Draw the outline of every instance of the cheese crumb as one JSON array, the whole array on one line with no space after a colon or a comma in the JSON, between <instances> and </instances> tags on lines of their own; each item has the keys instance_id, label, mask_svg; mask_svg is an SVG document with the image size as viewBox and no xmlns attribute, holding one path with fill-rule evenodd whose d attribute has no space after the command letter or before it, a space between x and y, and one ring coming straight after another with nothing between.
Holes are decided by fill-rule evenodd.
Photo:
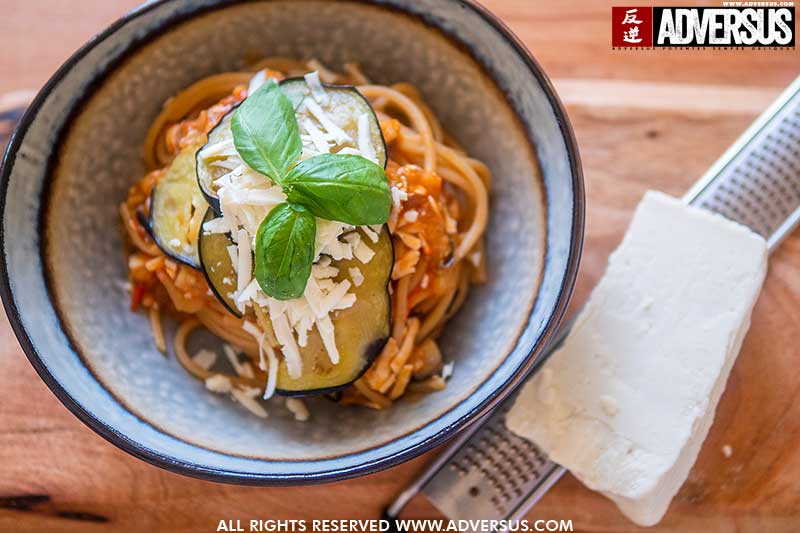
<instances>
[{"instance_id":1,"label":"cheese crumb","mask_svg":"<svg viewBox=\"0 0 800 533\"><path fill-rule=\"evenodd\" d=\"M206 349L201 349L192 356L193 362L202 368L206 370L210 369L215 363L217 358L217 354L213 351Z\"/></svg>"},{"instance_id":2,"label":"cheese crumb","mask_svg":"<svg viewBox=\"0 0 800 533\"><path fill-rule=\"evenodd\" d=\"M321 105L327 105L329 102L329 95L325 90L320 79L319 72L316 70L305 75L304 78L310 89L313 98Z\"/></svg>"},{"instance_id":3,"label":"cheese crumb","mask_svg":"<svg viewBox=\"0 0 800 533\"><path fill-rule=\"evenodd\" d=\"M256 398L259 394L260 390L256 388L233 388L231 392L233 397L244 407L253 414L261 418L267 418L268 414L264 407L260 404Z\"/></svg>"},{"instance_id":4,"label":"cheese crumb","mask_svg":"<svg viewBox=\"0 0 800 533\"><path fill-rule=\"evenodd\" d=\"M239 359L239 355L235 349L227 343L223 345L223 350L231 365L238 376L251 379L255 376L249 362L241 362Z\"/></svg>"},{"instance_id":5,"label":"cheese crumb","mask_svg":"<svg viewBox=\"0 0 800 533\"><path fill-rule=\"evenodd\" d=\"M442 379L446 380L450 378L452 376L454 367L454 362L450 362L446 363L442 368L441 375Z\"/></svg>"},{"instance_id":6,"label":"cheese crumb","mask_svg":"<svg viewBox=\"0 0 800 533\"><path fill-rule=\"evenodd\" d=\"M358 128L358 147L363 157L373 162L377 163L377 158L374 147L371 140L369 113L364 113L359 116L357 124Z\"/></svg>"},{"instance_id":7,"label":"cheese crumb","mask_svg":"<svg viewBox=\"0 0 800 533\"><path fill-rule=\"evenodd\" d=\"M247 94L251 95L266 82L267 79L265 70L260 70L252 77L249 83L248 88Z\"/></svg>"},{"instance_id":8,"label":"cheese crumb","mask_svg":"<svg viewBox=\"0 0 800 533\"><path fill-rule=\"evenodd\" d=\"M403 218L408 222L413 223L417 221L418 217L418 211L414 210L409 210L404 213Z\"/></svg>"},{"instance_id":9,"label":"cheese crumb","mask_svg":"<svg viewBox=\"0 0 800 533\"><path fill-rule=\"evenodd\" d=\"M405 201L408 199L408 195L405 191L401 189L396 186L392 186L390 190L394 207L398 210L401 206L403 201Z\"/></svg>"},{"instance_id":10,"label":"cheese crumb","mask_svg":"<svg viewBox=\"0 0 800 533\"><path fill-rule=\"evenodd\" d=\"M309 411L305 404L302 400L295 398L286 398L286 406L289 411L294 415L295 420L300 421L306 421L309 419L310 415Z\"/></svg>"},{"instance_id":11,"label":"cheese crumb","mask_svg":"<svg viewBox=\"0 0 800 533\"><path fill-rule=\"evenodd\" d=\"M207 389L213 392L220 393L227 393L231 391L232 385L229 378L223 375L219 374L215 374L205 379L205 385Z\"/></svg>"},{"instance_id":12,"label":"cheese crumb","mask_svg":"<svg viewBox=\"0 0 800 533\"><path fill-rule=\"evenodd\" d=\"M722 451L723 455L727 458L731 458L733 454L733 450L731 446L727 444L722 447Z\"/></svg>"},{"instance_id":13,"label":"cheese crumb","mask_svg":"<svg viewBox=\"0 0 800 533\"><path fill-rule=\"evenodd\" d=\"M353 284L357 287L361 286L365 279L361 271L358 267L349 267L349 273Z\"/></svg>"}]
</instances>

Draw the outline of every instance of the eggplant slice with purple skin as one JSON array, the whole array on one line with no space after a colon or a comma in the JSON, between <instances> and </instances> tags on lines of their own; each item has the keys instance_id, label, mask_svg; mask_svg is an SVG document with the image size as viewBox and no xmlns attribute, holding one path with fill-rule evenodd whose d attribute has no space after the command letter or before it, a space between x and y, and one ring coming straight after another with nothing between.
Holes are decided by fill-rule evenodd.
<instances>
[{"instance_id":1,"label":"eggplant slice with purple skin","mask_svg":"<svg viewBox=\"0 0 800 533\"><path fill-rule=\"evenodd\" d=\"M277 380L277 393L286 396L303 396L337 392L362 376L382 350L390 335L391 313L391 302L388 288L394 261L394 249L388 230L384 225L377 243L366 240L375 253L371 261L365 265L356 259L332 261L331 265L340 271L334 281L350 279L349 268L359 268L364 278L360 286L353 285L350 290L356 297L356 303L350 308L334 312L332 317L335 333L335 339L340 355L339 363L333 366L316 327L309 332L307 345L299 348L303 366L303 373L297 380L290 377L285 363L281 360Z\"/></svg>"},{"instance_id":2,"label":"eggplant slice with purple skin","mask_svg":"<svg viewBox=\"0 0 800 533\"><path fill-rule=\"evenodd\" d=\"M235 246L228 233L205 233L201 226L198 242L198 247L200 267L212 292L227 310L236 317L241 318L242 314L237 308L235 300L233 296L237 289L237 276L232 263L228 247ZM203 224L215 218L214 210L209 207L203 220Z\"/></svg>"},{"instance_id":3,"label":"eggplant slice with purple skin","mask_svg":"<svg viewBox=\"0 0 800 533\"><path fill-rule=\"evenodd\" d=\"M387 150L378 119L370 103L354 86L344 85L334 85L322 84L328 101L323 104L318 104L330 120L349 137L350 141L344 142L339 146L355 149L359 149L359 117L366 115L368 128L367 135L368 143L373 151L378 164L385 168L387 163ZM305 79L301 77L284 79L281 83L280 87L295 107L296 117L301 131L306 131L305 122L309 119L312 123L319 122L309 108L301 105L305 99L316 102L313 97L311 89Z\"/></svg>"},{"instance_id":4,"label":"eggplant slice with purple skin","mask_svg":"<svg viewBox=\"0 0 800 533\"><path fill-rule=\"evenodd\" d=\"M367 136L369 145L374 153L377 163L385 168L387 161L386 146L378 120L368 100L353 86L324 85L328 102L320 106L326 116L351 139L341 144L342 148L359 149L359 118L366 115L368 128ZM230 127L236 107L226 114L208 134L208 141L196 153L196 178L203 195L216 214L222 213L215 181L231 171L230 165L220 165L220 161L228 157L221 153L216 154L208 149L215 145L230 148L226 143L234 138ZM306 120L317 122L310 110L300 104L306 99L313 99L311 90L304 78L289 78L280 83L281 88L294 105L300 130L305 131ZM304 150L308 147L313 149L313 143L307 139L304 142Z\"/></svg>"},{"instance_id":5,"label":"eggplant slice with purple skin","mask_svg":"<svg viewBox=\"0 0 800 533\"><path fill-rule=\"evenodd\" d=\"M194 149L186 149L176 156L164 175L154 187L151 194L149 230L159 248L168 256L196 269L200 267L197 246L196 231L191 231L192 222L198 211L205 213L207 204L197 185L194 166Z\"/></svg>"},{"instance_id":6,"label":"eggplant slice with purple skin","mask_svg":"<svg viewBox=\"0 0 800 533\"><path fill-rule=\"evenodd\" d=\"M350 278L349 268L359 268L364 278L360 286L352 285L350 290L356 297L356 303L350 308L334 312L332 318L340 360L338 364L333 365L316 327L309 332L307 345L299 348L303 364L302 377L295 379L291 378L284 362L280 362L276 388L278 394L286 396L306 396L336 392L348 386L366 371L383 348L390 335L391 304L388 287L394 262L393 242L385 225L376 244L366 240L376 254L366 265L356 259L332 261L331 265L340 271L334 280L338 282ZM227 234L204 234L201 230L200 245L201 268L213 292L223 305L235 316L241 317L232 296L236 288L237 276L227 249L232 243ZM205 218L210 221L214 216L210 208Z\"/></svg>"}]
</instances>

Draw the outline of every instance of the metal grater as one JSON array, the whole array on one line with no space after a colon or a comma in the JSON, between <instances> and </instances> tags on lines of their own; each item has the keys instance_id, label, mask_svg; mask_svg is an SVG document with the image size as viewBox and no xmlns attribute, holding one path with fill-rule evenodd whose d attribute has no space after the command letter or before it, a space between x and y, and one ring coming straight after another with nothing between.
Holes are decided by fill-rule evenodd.
<instances>
[{"instance_id":1,"label":"metal grater","mask_svg":"<svg viewBox=\"0 0 800 533\"><path fill-rule=\"evenodd\" d=\"M446 517L457 520L520 520L567 470L553 462L534 444L508 431L504 419L518 394L514 392L494 411L474 423L459 436L414 483L401 493L385 512L389 518L396 518L408 502L421 491ZM800 77L798 77L691 189L683 198L686 203L710 210L745 225L766 238L771 252L800 222ZM531 372L535 373L546 359L561 343L572 324L570 320L561 329Z\"/></svg>"}]
</instances>

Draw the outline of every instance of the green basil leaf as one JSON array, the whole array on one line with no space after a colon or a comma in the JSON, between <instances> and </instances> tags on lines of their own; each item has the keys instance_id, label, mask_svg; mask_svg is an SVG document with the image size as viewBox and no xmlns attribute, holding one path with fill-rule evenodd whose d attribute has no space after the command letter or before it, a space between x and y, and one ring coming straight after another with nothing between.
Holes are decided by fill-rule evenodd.
<instances>
[{"instance_id":1,"label":"green basil leaf","mask_svg":"<svg viewBox=\"0 0 800 533\"><path fill-rule=\"evenodd\" d=\"M302 151L302 143L293 105L274 81L270 80L243 101L233 114L231 126L234 144L242 159L253 169L270 177L274 181L280 184L289 167L296 162Z\"/></svg>"},{"instance_id":2,"label":"green basil leaf","mask_svg":"<svg viewBox=\"0 0 800 533\"><path fill-rule=\"evenodd\" d=\"M358 155L321 154L298 164L286 175L283 185L289 201L303 205L318 217L354 225L383 224L388 220L391 207L391 198L388 181L384 169L380 166Z\"/></svg>"},{"instance_id":3,"label":"green basil leaf","mask_svg":"<svg viewBox=\"0 0 800 533\"><path fill-rule=\"evenodd\" d=\"M315 251L316 221L314 216L302 206L284 202L273 208L261 223L257 232L255 247L255 277L261 287L266 294L280 300L299 298L303 293L311 272Z\"/></svg>"}]
</instances>

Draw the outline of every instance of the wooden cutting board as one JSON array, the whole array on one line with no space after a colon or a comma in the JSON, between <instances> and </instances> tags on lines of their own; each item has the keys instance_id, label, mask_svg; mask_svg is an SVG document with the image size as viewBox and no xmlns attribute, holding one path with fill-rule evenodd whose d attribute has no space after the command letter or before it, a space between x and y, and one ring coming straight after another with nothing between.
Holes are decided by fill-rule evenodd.
<instances>
[{"instance_id":1,"label":"wooden cutting board","mask_svg":"<svg viewBox=\"0 0 800 533\"><path fill-rule=\"evenodd\" d=\"M575 0L531 3L524 0L487 1L528 43L553 76L575 127L586 176L587 214L584 252L572 310L581 304L603 272L608 254L616 247L643 192L650 187L681 196L797 73L800 53L747 52L743 54L648 52L629 53L608 51L610 5ZM109 444L75 419L40 381L22 353L4 315L0 329L0 531L115 531L122 530L215 531L219 519L282 518L378 518L383 506L433 459L433 453L382 473L336 484L296 488L251 488L210 483L179 476L141 462ZM771 257L769 275L753 316L752 326L719 407L715 424L693 471L661 524L649 532L800 532L800 233L795 234ZM0 88L9 93L0 97L0 145L4 145L18 107L31 96L20 89L38 86L67 51L62 43L79 43L125 8L98 0L69 3L43 0L36 3L21 3L5 21L12 36L26 28L15 55L0 57L0 73L19 72L19 65L27 65L20 77L0 76ZM531 512L530 518L572 519L577 532L625 532L637 530L604 498L589 491L568 475ZM414 517L438 517L428 503L417 499L407 513ZM25 24L48 5L50 26ZM71 14L81 21L75 27L59 21ZM64 34L36 41L47 29ZM46 55L46 60L25 62L26 55ZM721 450L730 445L730 458Z\"/></svg>"}]
</instances>

